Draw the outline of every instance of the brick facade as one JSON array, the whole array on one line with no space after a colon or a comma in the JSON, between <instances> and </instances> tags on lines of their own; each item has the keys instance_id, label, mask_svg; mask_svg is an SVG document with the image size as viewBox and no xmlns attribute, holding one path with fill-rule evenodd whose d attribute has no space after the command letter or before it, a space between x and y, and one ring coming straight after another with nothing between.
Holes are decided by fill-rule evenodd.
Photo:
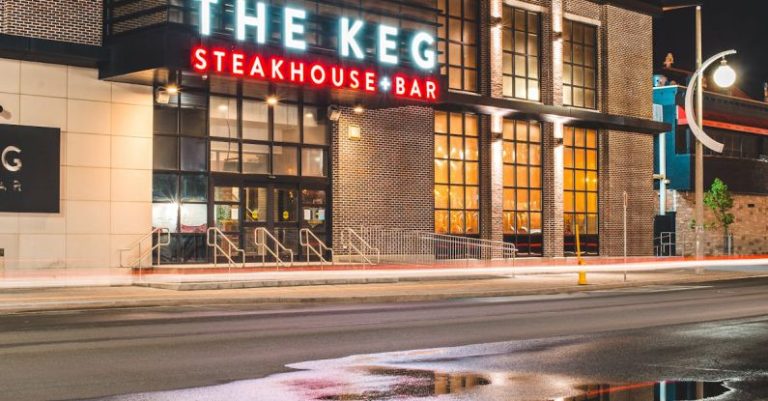
<instances>
[{"instance_id":1,"label":"brick facade","mask_svg":"<svg viewBox=\"0 0 768 401\"><path fill-rule=\"evenodd\" d=\"M768 242L764 239L768 238L768 225L765 218L768 213L768 196L760 195L734 194L734 206L731 212L735 217L735 222L730 227L730 233L734 236L733 243L733 252L737 255L763 255L768 254ZM693 192L678 192L676 200L672 190L668 198L668 210L676 210L676 231L678 235L678 244L677 253L681 255L690 255L693 250L691 243L694 238L694 231L691 227L694 216L694 208L695 202ZM724 253L724 234L722 229L714 224L716 220L710 209L705 207L705 225L714 225L706 230L703 238L705 255L719 255Z\"/></svg>"},{"instance_id":2,"label":"brick facade","mask_svg":"<svg viewBox=\"0 0 768 401\"><path fill-rule=\"evenodd\" d=\"M351 109L343 107L341 118L333 126L331 151L332 169L332 209L334 246L338 246L338 239L342 231L347 228L358 229L362 226L383 226L387 228L432 231L434 227L434 111L430 108L413 106L378 110L368 110L358 115ZM353 140L348 137L349 126L359 127L361 132L360 140Z\"/></svg>"},{"instance_id":3,"label":"brick facade","mask_svg":"<svg viewBox=\"0 0 768 401\"><path fill-rule=\"evenodd\" d=\"M1 0L0 5L0 34L44 39L56 41L90 45L102 45L102 0Z\"/></svg>"},{"instance_id":4,"label":"brick facade","mask_svg":"<svg viewBox=\"0 0 768 401\"><path fill-rule=\"evenodd\" d=\"M385 109L373 109L357 114L350 108L342 108L340 120L332 124L331 159L331 203L332 241L336 245L343 229L373 226L432 231L434 227L434 112L431 107L408 106ZM556 40L554 30L562 28L562 18L570 18L597 25L597 112L651 119L652 112L652 20L650 16L590 0L515 0L512 4L532 6L541 10L540 59L541 102L545 105L563 106L562 41ZM600 254L614 257L623 253L623 192L629 193L629 255L650 255L653 251L653 219L656 199L653 189L653 149L651 136L602 129L599 133L599 194ZM0 33L97 46L102 43L102 0L0 0ZM557 134L568 121L542 115L543 251L545 257L563 257L563 145ZM492 131L494 116L480 114L480 237L503 241L503 166L501 142ZM503 96L501 41L501 31L491 25L491 18L500 16L504 0L481 0L478 18L479 32L479 96L499 98ZM155 23L167 17L153 15L112 28L117 32ZM115 16L157 5L159 0L143 0L115 10ZM350 126L360 127L361 139L349 139Z\"/></svg>"},{"instance_id":5,"label":"brick facade","mask_svg":"<svg viewBox=\"0 0 768 401\"><path fill-rule=\"evenodd\" d=\"M553 40L555 27L562 24L561 19L571 18L597 25L597 57L598 111L648 119L652 117L652 89L646 80L652 73L652 17L642 14L585 0L554 0L548 1L526 0L522 3L542 7L541 58L541 102L550 105L563 105L562 57L562 44ZM629 255L650 255L653 251L653 159L652 136L603 130L599 132L600 166L600 254L608 256L623 255L623 192L629 193L628 250ZM542 151L543 175L543 251L545 257L563 257L563 146L555 137L559 122L544 122ZM493 135L488 131L490 125L484 124L482 138L489 140L481 148L481 182L482 238L496 240L503 237L500 222L502 213L503 175L493 144ZM481 42L490 44L480 52L480 65L489 65L488 71L481 71L480 92L484 96L501 97L501 58L497 43L500 35L484 21L500 12L501 0L490 0L481 7Z\"/></svg>"},{"instance_id":6,"label":"brick facade","mask_svg":"<svg viewBox=\"0 0 768 401\"><path fill-rule=\"evenodd\" d=\"M650 255L653 251L653 220L656 198L653 189L653 136L616 131L601 131L600 139L600 254L613 256L623 254L623 192L628 193L628 255ZM603 6L603 15L605 23L603 42L605 48L603 69L604 79L604 110L610 113L652 119L652 87L647 82L652 73L652 17L611 6Z\"/></svg>"}]
</instances>

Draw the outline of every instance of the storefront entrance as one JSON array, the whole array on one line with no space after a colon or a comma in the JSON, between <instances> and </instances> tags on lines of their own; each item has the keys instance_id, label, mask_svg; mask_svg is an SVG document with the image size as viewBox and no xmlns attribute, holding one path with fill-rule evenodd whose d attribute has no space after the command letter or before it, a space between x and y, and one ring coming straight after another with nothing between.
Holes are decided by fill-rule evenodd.
<instances>
[{"instance_id":1,"label":"storefront entrance","mask_svg":"<svg viewBox=\"0 0 768 401\"><path fill-rule=\"evenodd\" d=\"M328 215L327 190L320 186L246 181L240 186L225 185L227 180L223 179L223 185L215 184L214 189L214 199L211 216L215 219L210 224L221 230L226 236L245 250L247 262L271 261L275 258L257 244L256 231L262 227L287 249L292 251L296 260L307 260L298 237L302 229L308 229L323 241L327 241ZM278 254L284 260L288 260L288 252L283 251Z\"/></svg>"}]
</instances>

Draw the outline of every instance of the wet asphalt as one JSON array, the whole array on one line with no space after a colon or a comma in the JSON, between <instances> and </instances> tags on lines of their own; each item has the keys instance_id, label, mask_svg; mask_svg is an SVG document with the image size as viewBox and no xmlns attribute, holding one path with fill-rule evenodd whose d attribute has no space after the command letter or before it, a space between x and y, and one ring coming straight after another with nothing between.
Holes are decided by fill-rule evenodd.
<instances>
[{"instance_id":1,"label":"wet asphalt","mask_svg":"<svg viewBox=\"0 0 768 401\"><path fill-rule=\"evenodd\" d=\"M295 399L345 399L345 394L322 394L285 388L285 379L292 384L343 378L353 382L374 382L386 388L381 380L369 380L384 368L423 372L433 381L426 388L442 387L443 375L462 373L481 385L451 395L446 399L509 400L564 400L594 386L609 385L621 386L666 381L723 381L731 391L717 399L739 401L768 400L768 278L682 286L652 287L610 292L596 292L571 295L459 300L444 302L381 305L307 306L300 309L262 310L240 307L148 308L0 316L0 400L73 400L123 395L124 400L220 399L291 400L279 391L294 391ZM157 394L129 395L137 393L209 386L241 380L250 380L218 387ZM389 399L387 393L373 393L360 399ZM287 365L303 370L301 380L290 379L298 372ZM311 361L335 359L331 364Z\"/></svg>"}]
</instances>

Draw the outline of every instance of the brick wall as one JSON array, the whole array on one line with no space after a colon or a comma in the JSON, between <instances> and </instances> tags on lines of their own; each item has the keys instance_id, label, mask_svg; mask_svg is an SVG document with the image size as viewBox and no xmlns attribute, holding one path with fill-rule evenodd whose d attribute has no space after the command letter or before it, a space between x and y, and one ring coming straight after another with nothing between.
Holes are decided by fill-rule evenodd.
<instances>
[{"instance_id":1,"label":"brick wall","mask_svg":"<svg viewBox=\"0 0 768 401\"><path fill-rule=\"evenodd\" d=\"M734 237L733 250L736 255L763 255L768 254L768 222L765 218L768 213L768 196L737 194L733 194L734 200L734 206L731 212L735 217L735 221L730 230ZM679 192L677 200L676 230L678 234L678 254L690 254L694 251L692 245L686 246L682 243L692 243L694 236L694 232L691 228L691 223L694 218L694 209L695 201L693 192ZM704 251L706 255L714 255L723 254L724 249L723 232L721 227L712 227L704 232ZM709 225L717 221L710 209L705 208L705 224ZM669 201L670 207L673 202L673 196L669 195Z\"/></svg>"},{"instance_id":2,"label":"brick wall","mask_svg":"<svg viewBox=\"0 0 768 401\"><path fill-rule=\"evenodd\" d=\"M19 36L90 45L100 45L102 33L102 0L2 0L0 4L0 34Z\"/></svg>"},{"instance_id":3,"label":"brick wall","mask_svg":"<svg viewBox=\"0 0 768 401\"><path fill-rule=\"evenodd\" d=\"M362 226L381 226L394 229L434 230L434 113L431 108L410 106L406 107L366 111L358 115L348 108L343 108L340 120L334 124L332 143L333 242L335 247L339 246L339 235L344 228L358 229ZM361 128L361 140L349 140L348 129L352 124Z\"/></svg>"},{"instance_id":4,"label":"brick wall","mask_svg":"<svg viewBox=\"0 0 768 401\"><path fill-rule=\"evenodd\" d=\"M629 196L628 209L628 254L633 255L652 255L653 221L656 197L653 188L653 155L652 136L616 131L601 131L600 136L600 250L602 255L614 256L623 254L623 194L625 190ZM603 6L604 29L603 44L605 49L603 71L605 84L603 109L608 113L646 118L652 118L652 89L647 80L652 73L652 17L611 6Z\"/></svg>"}]
</instances>

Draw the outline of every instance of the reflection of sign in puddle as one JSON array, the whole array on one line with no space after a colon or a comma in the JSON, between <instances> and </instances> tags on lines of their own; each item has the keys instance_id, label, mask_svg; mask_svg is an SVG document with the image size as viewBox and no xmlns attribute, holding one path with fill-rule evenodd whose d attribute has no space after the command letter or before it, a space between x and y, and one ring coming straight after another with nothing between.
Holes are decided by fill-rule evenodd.
<instances>
[{"instance_id":1,"label":"reflection of sign in puddle","mask_svg":"<svg viewBox=\"0 0 768 401\"><path fill-rule=\"evenodd\" d=\"M414 399L431 399L437 396L453 394L469 393L481 386L493 385L492 379L479 374L467 373L441 373L425 370L398 369L392 368L368 368L365 373L370 376L381 376L389 378L387 388L369 389L361 391L342 391L338 393L319 396L316 400L329 401L338 401L355 400L376 401ZM615 400L650 401L691 401L711 399L731 391L721 382L663 381L620 385L598 384L575 386L580 394L573 397L553 399L549 401L596 401ZM496 396L481 391L471 395L472 400L496 400ZM515 397L514 391L510 391L506 396ZM372 379L370 383L383 383L378 380Z\"/></svg>"},{"instance_id":2,"label":"reflection of sign in puddle","mask_svg":"<svg viewBox=\"0 0 768 401\"><path fill-rule=\"evenodd\" d=\"M479 375L474 374L454 373L448 374L422 370L397 369L385 368L371 368L367 370L368 375L389 377L395 380L392 385L385 389L368 390L356 393L350 392L320 396L318 400L338 401L345 400L367 400L365 401L432 397L442 395L463 393L476 387L490 384L489 380Z\"/></svg>"},{"instance_id":3,"label":"reflection of sign in puddle","mask_svg":"<svg viewBox=\"0 0 768 401\"><path fill-rule=\"evenodd\" d=\"M569 398L562 398L553 401L601 401L611 399L641 401L694 401L718 397L730 391L722 382L663 381L661 382L653 382L623 385L608 385L604 384L580 386L576 387L584 393L580 396Z\"/></svg>"},{"instance_id":4,"label":"reflection of sign in puddle","mask_svg":"<svg viewBox=\"0 0 768 401\"><path fill-rule=\"evenodd\" d=\"M677 401L720 400L719 396L731 392L722 382L696 382L674 381L600 384L583 384L592 381L588 376L552 373L527 367L527 360L539 358L540 354L529 349L552 345L564 340L531 341L524 345L518 342L487 344L460 347L349 356L344 358L304 362L288 366L296 371L250 380L240 381L214 386L112 397L107 399L123 401L171 401L184 400L207 401L467 401L628 401ZM611 379L601 378L596 382Z\"/></svg>"}]
</instances>

